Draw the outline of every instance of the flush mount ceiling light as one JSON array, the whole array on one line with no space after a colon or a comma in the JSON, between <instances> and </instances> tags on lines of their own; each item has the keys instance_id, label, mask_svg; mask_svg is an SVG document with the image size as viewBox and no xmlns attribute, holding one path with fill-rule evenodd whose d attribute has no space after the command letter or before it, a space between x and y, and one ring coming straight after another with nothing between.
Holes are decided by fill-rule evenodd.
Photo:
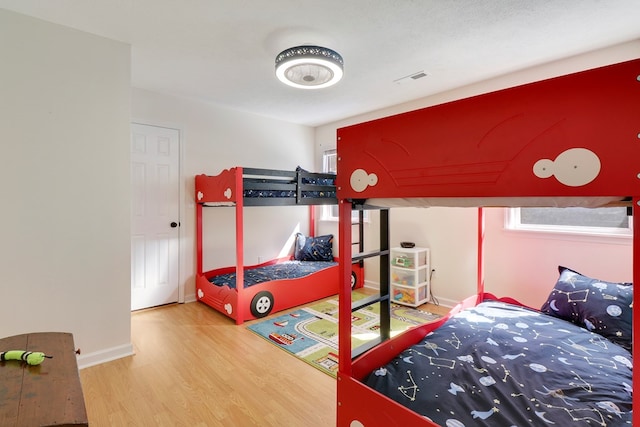
<instances>
[{"instance_id":1,"label":"flush mount ceiling light","mask_svg":"<svg viewBox=\"0 0 640 427\"><path fill-rule=\"evenodd\" d=\"M280 81L293 87L305 89L318 89L328 87L338 82L343 77L343 60L340 54L328 48L317 46L297 46L285 50L278 54L275 61L276 75Z\"/></svg>"}]
</instances>

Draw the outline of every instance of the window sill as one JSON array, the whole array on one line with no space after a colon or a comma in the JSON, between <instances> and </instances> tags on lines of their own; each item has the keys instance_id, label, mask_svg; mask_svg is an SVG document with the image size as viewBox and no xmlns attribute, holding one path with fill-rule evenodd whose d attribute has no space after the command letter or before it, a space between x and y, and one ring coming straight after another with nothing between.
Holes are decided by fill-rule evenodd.
<instances>
[{"instance_id":1,"label":"window sill","mask_svg":"<svg viewBox=\"0 0 640 427\"><path fill-rule=\"evenodd\" d=\"M631 231L627 230L621 230L617 233L596 231L580 231L572 230L552 229L541 227L539 228L504 228L504 231L509 234L518 235L529 238L534 238L548 240L554 240L595 243L604 244L631 245L633 236Z\"/></svg>"},{"instance_id":2,"label":"window sill","mask_svg":"<svg viewBox=\"0 0 640 427\"><path fill-rule=\"evenodd\" d=\"M319 221L324 222L338 222L338 218L330 217L323 217L319 219Z\"/></svg>"}]
</instances>

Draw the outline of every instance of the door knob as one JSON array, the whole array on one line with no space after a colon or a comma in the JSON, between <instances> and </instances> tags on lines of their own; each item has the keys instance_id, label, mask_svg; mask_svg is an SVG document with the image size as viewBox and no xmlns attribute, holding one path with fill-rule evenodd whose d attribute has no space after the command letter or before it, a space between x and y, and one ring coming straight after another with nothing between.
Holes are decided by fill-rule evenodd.
<instances>
[{"instance_id":1,"label":"door knob","mask_svg":"<svg viewBox=\"0 0 640 427\"><path fill-rule=\"evenodd\" d=\"M178 223L174 221L175 222L171 222L170 224L171 228L175 228L179 226L179 223Z\"/></svg>"}]
</instances>

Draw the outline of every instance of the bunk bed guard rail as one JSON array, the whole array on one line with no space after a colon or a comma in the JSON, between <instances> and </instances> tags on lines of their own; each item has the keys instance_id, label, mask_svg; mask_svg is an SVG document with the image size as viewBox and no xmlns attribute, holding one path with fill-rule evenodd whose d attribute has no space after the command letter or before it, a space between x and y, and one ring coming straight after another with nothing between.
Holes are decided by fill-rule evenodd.
<instances>
[{"instance_id":1,"label":"bunk bed guard rail","mask_svg":"<svg viewBox=\"0 0 640 427\"><path fill-rule=\"evenodd\" d=\"M196 201L206 206L230 205L238 202L239 198L243 199L245 206L272 206L337 204L335 181L336 175L328 173L312 173L299 168L293 171L253 168L234 167L223 171L219 175L211 176L202 174L196 176Z\"/></svg>"}]
</instances>

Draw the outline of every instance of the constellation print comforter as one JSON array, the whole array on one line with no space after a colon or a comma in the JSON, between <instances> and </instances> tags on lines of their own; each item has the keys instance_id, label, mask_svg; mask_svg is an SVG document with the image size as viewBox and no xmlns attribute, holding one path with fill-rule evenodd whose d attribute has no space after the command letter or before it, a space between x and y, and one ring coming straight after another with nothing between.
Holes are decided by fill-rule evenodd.
<instances>
[{"instance_id":1,"label":"constellation print comforter","mask_svg":"<svg viewBox=\"0 0 640 427\"><path fill-rule=\"evenodd\" d=\"M300 278L330 267L336 266L338 263L331 261L287 261L257 268L244 270L244 277L245 287L253 286L259 283L276 280ZM227 286L233 289L236 287L236 272L212 277L209 281L218 286Z\"/></svg>"},{"instance_id":2,"label":"constellation print comforter","mask_svg":"<svg viewBox=\"0 0 640 427\"><path fill-rule=\"evenodd\" d=\"M371 387L440 425L448 427L503 426L630 426L632 418L632 370L631 353L601 336L568 322L531 310L512 305L490 301L459 313L418 343L399 354L387 365L371 373L365 381Z\"/></svg>"}]
</instances>

